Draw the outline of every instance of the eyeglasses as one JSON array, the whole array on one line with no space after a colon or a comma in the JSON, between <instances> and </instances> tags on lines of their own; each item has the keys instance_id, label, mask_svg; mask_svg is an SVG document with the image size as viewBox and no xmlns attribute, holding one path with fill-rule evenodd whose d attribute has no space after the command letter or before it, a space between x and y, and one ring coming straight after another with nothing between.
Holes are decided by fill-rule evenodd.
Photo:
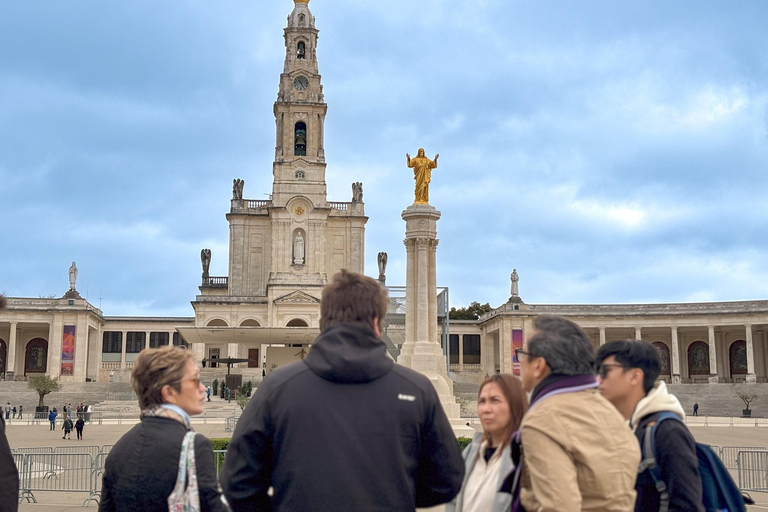
<instances>
[{"instance_id":1,"label":"eyeglasses","mask_svg":"<svg viewBox=\"0 0 768 512\"><path fill-rule=\"evenodd\" d=\"M199 376L195 377L189 378L184 378L177 381L174 381L174 383L179 383L185 381L190 381L195 384L195 385L198 389L201 383L201 380Z\"/></svg>"},{"instance_id":2,"label":"eyeglasses","mask_svg":"<svg viewBox=\"0 0 768 512\"><path fill-rule=\"evenodd\" d=\"M540 357L534 355L529 352L525 351L521 348L517 348L514 350L514 354L518 362L521 361L521 354L523 354L527 355L531 357Z\"/></svg>"},{"instance_id":3,"label":"eyeglasses","mask_svg":"<svg viewBox=\"0 0 768 512\"><path fill-rule=\"evenodd\" d=\"M610 368L618 368L629 369L630 367L626 365L618 364L600 364L597 368L597 375L602 379L606 379L607 375Z\"/></svg>"}]
</instances>

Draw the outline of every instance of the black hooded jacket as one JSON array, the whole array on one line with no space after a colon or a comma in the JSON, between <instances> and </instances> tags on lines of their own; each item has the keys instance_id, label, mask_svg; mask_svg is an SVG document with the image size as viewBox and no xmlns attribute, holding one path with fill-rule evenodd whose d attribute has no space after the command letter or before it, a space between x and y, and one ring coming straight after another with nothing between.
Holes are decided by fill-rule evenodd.
<instances>
[{"instance_id":1,"label":"black hooded jacket","mask_svg":"<svg viewBox=\"0 0 768 512\"><path fill-rule=\"evenodd\" d=\"M349 324L341 324L327 329L316 339L307 357L270 374L259 387L238 423L229 446L221 479L224 492L234 511L294 511L307 510L340 512L387 511L409 511L450 501L459 491L464 475L464 465L457 442L432 384L424 375L394 363L386 354L386 346L371 329ZM270 498L266 492L271 485L275 494Z\"/></svg>"}]
</instances>

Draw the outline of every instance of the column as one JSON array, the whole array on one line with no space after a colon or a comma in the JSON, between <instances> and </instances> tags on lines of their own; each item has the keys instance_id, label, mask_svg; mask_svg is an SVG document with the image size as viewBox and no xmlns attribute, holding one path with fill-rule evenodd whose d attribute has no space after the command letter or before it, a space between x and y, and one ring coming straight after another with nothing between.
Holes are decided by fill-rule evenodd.
<instances>
[{"instance_id":1,"label":"column","mask_svg":"<svg viewBox=\"0 0 768 512\"><path fill-rule=\"evenodd\" d=\"M10 381L15 380L16 366L16 360L17 328L17 322L11 322L10 325L9 339L7 356L6 375L6 380Z\"/></svg>"},{"instance_id":2,"label":"column","mask_svg":"<svg viewBox=\"0 0 768 512\"><path fill-rule=\"evenodd\" d=\"M127 336L127 332L122 330L121 356L121 360L120 367L121 371L126 369L126 356Z\"/></svg>"},{"instance_id":3,"label":"column","mask_svg":"<svg viewBox=\"0 0 768 512\"><path fill-rule=\"evenodd\" d=\"M427 250L428 262L428 284L427 288L428 292L428 324L429 330L427 340L431 343L439 343L439 339L437 325L437 311L436 288L436 248L439 240L428 240Z\"/></svg>"},{"instance_id":4,"label":"column","mask_svg":"<svg viewBox=\"0 0 768 512\"><path fill-rule=\"evenodd\" d=\"M458 337L458 361L460 368L463 368L463 334L459 334ZM450 344L450 335L449 337L449 346ZM450 356L450 349L449 351L449 358Z\"/></svg>"},{"instance_id":5,"label":"column","mask_svg":"<svg viewBox=\"0 0 768 512\"><path fill-rule=\"evenodd\" d=\"M641 340L642 338L642 332L641 327L635 327L634 329L635 335L634 333L634 338L637 340Z\"/></svg>"},{"instance_id":6,"label":"column","mask_svg":"<svg viewBox=\"0 0 768 512\"><path fill-rule=\"evenodd\" d=\"M407 314L405 343L414 343L416 340L415 323L416 302L415 289L416 278L415 251L415 240L411 239L406 239L404 243L406 247L407 262L406 297L406 310Z\"/></svg>"},{"instance_id":7,"label":"column","mask_svg":"<svg viewBox=\"0 0 768 512\"><path fill-rule=\"evenodd\" d=\"M717 383L719 380L717 366L716 344L715 335L715 331L714 326L708 326L709 360L710 358L710 370L709 383Z\"/></svg>"},{"instance_id":8,"label":"column","mask_svg":"<svg viewBox=\"0 0 768 512\"><path fill-rule=\"evenodd\" d=\"M671 329L671 340L672 370L671 383L676 384L681 383L680 366L680 358L677 326L673 326Z\"/></svg>"},{"instance_id":9,"label":"column","mask_svg":"<svg viewBox=\"0 0 768 512\"><path fill-rule=\"evenodd\" d=\"M747 362L747 373L746 382L755 383L756 379L754 357L754 349L752 327L751 323L745 326L746 336Z\"/></svg>"},{"instance_id":10,"label":"column","mask_svg":"<svg viewBox=\"0 0 768 512\"><path fill-rule=\"evenodd\" d=\"M428 263L427 244L427 239L417 239L417 253L418 259L417 274L418 282L417 317L417 342L428 342L429 328L429 324L431 320L427 317L428 311L428 290L428 275L427 268Z\"/></svg>"},{"instance_id":11,"label":"column","mask_svg":"<svg viewBox=\"0 0 768 512\"><path fill-rule=\"evenodd\" d=\"M599 327L599 342L600 346L604 345L606 342L606 328L604 327Z\"/></svg>"}]
</instances>

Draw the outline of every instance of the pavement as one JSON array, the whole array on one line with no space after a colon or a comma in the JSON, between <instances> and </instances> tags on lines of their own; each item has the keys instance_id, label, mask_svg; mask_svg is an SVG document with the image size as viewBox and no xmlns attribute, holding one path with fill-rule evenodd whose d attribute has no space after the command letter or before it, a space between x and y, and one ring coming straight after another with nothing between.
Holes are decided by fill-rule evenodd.
<instances>
[{"instance_id":1,"label":"pavement","mask_svg":"<svg viewBox=\"0 0 768 512\"><path fill-rule=\"evenodd\" d=\"M27 447L70 446L77 444L102 446L115 443L121 436L133 427L133 425L89 425L84 431L84 440L62 440L61 430L50 431L48 425L17 425L8 425L7 435L11 448ZM691 426L690 429L697 441L720 446L759 446L768 448L768 428L758 427L705 427ZM38 504L22 503L18 509L22 512L52 512L79 511L99 508L94 502L82 508L83 501L88 497L88 493L69 493L48 491L35 493ZM225 424L194 424L196 431L210 438L230 437L230 433L225 431ZM748 511L768 511L768 493L750 492L751 496L756 500L757 505L748 507ZM430 508L428 512L441 512L443 507Z\"/></svg>"}]
</instances>

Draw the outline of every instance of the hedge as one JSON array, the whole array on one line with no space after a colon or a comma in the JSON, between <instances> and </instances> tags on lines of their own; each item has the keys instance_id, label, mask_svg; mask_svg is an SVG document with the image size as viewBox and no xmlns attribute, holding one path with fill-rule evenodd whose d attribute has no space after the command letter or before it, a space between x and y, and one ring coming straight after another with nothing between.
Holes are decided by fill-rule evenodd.
<instances>
[{"instance_id":1,"label":"hedge","mask_svg":"<svg viewBox=\"0 0 768 512\"><path fill-rule=\"evenodd\" d=\"M212 444L213 450L227 450L231 438L211 438L210 440ZM458 437L457 441L461 450L463 450L473 439L469 437Z\"/></svg>"}]
</instances>

